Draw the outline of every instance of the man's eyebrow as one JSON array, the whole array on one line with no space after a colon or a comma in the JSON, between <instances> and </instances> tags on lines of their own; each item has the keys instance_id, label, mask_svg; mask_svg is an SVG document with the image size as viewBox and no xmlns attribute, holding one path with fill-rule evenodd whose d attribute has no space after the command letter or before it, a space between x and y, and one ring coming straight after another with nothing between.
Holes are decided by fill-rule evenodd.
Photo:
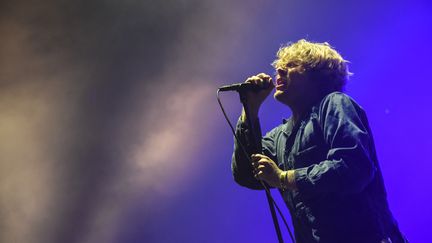
<instances>
[{"instance_id":1,"label":"man's eyebrow","mask_svg":"<svg viewBox=\"0 0 432 243\"><path fill-rule=\"evenodd\" d=\"M296 61L291 61L286 64L287 67L290 66L298 65L299 63Z\"/></svg>"}]
</instances>

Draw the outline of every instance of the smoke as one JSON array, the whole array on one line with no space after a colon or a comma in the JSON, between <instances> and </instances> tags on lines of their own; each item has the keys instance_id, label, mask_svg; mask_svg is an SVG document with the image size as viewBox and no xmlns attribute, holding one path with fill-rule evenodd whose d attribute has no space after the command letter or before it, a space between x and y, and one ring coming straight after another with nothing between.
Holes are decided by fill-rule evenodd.
<instances>
[{"instance_id":1,"label":"smoke","mask_svg":"<svg viewBox=\"0 0 432 243\"><path fill-rule=\"evenodd\" d=\"M211 128L214 124L214 93L222 71L229 66L235 48L244 44L241 40L242 34L252 29L254 23L243 24L247 16L257 12L260 8L244 7L241 3L202 1L72 1L46 1L40 2L10 1L4 4L0 25L0 33L2 37L0 67L0 242L117 242L119 222L125 222L127 208L142 199L141 195L151 191L160 197L177 198L182 190L171 190L173 184L185 189L188 183L194 183L204 169L204 164L196 159L196 153L210 143ZM151 205L154 201L146 201L142 205Z\"/></svg>"}]
</instances>

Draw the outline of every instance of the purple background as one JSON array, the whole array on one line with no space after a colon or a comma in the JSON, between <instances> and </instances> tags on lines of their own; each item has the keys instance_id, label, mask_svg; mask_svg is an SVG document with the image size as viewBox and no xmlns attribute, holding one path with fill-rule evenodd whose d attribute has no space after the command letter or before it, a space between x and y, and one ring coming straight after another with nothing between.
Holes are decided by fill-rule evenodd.
<instances>
[{"instance_id":1,"label":"purple background","mask_svg":"<svg viewBox=\"0 0 432 243\"><path fill-rule=\"evenodd\" d=\"M431 91L430 65L432 54L432 5L427 1L315 1L307 0L285 1L201 1L62 1L46 0L41 2L7 1L0 7L0 54L0 242L277 242L264 193L240 187L232 180L230 168L232 136L217 105L215 93L218 86L240 82L259 72L274 73L270 65L280 44L304 38L313 41L328 42L351 62L350 69L354 74L345 91L360 103L367 112L374 136L392 211L402 230L411 242L428 242L432 203L430 184L432 133L428 123L431 119ZM268 131L290 115L289 109L269 98L264 104L260 114L263 132ZM223 93L221 98L234 124L241 110L236 93ZM289 214L278 193L274 191L274 196L289 222ZM285 241L289 242L288 235L282 226Z\"/></svg>"}]
</instances>

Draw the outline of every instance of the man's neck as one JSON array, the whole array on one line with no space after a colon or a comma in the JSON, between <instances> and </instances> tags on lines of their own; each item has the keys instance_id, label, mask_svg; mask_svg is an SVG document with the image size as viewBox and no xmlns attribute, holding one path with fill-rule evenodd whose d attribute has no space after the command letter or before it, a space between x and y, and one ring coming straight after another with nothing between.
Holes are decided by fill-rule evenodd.
<instances>
[{"instance_id":1,"label":"man's neck","mask_svg":"<svg viewBox=\"0 0 432 243\"><path fill-rule=\"evenodd\" d=\"M303 100L299 102L297 103L299 104L294 104L290 106L292 112L292 116L294 124L297 124L310 110L312 106L316 104L316 102L321 98L317 96L313 99Z\"/></svg>"},{"instance_id":2,"label":"man's neck","mask_svg":"<svg viewBox=\"0 0 432 243\"><path fill-rule=\"evenodd\" d=\"M294 125L298 123L303 117L307 111L304 110L302 111L292 109L292 120Z\"/></svg>"}]
</instances>

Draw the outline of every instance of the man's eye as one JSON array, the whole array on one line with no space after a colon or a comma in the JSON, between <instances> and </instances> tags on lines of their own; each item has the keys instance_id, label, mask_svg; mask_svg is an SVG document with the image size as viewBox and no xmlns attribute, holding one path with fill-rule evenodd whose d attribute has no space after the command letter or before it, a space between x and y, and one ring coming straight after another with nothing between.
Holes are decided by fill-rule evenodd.
<instances>
[{"instance_id":1,"label":"man's eye","mask_svg":"<svg viewBox=\"0 0 432 243\"><path fill-rule=\"evenodd\" d=\"M281 76L286 76L287 75L287 71L280 69L277 70L277 74L279 74Z\"/></svg>"}]
</instances>

